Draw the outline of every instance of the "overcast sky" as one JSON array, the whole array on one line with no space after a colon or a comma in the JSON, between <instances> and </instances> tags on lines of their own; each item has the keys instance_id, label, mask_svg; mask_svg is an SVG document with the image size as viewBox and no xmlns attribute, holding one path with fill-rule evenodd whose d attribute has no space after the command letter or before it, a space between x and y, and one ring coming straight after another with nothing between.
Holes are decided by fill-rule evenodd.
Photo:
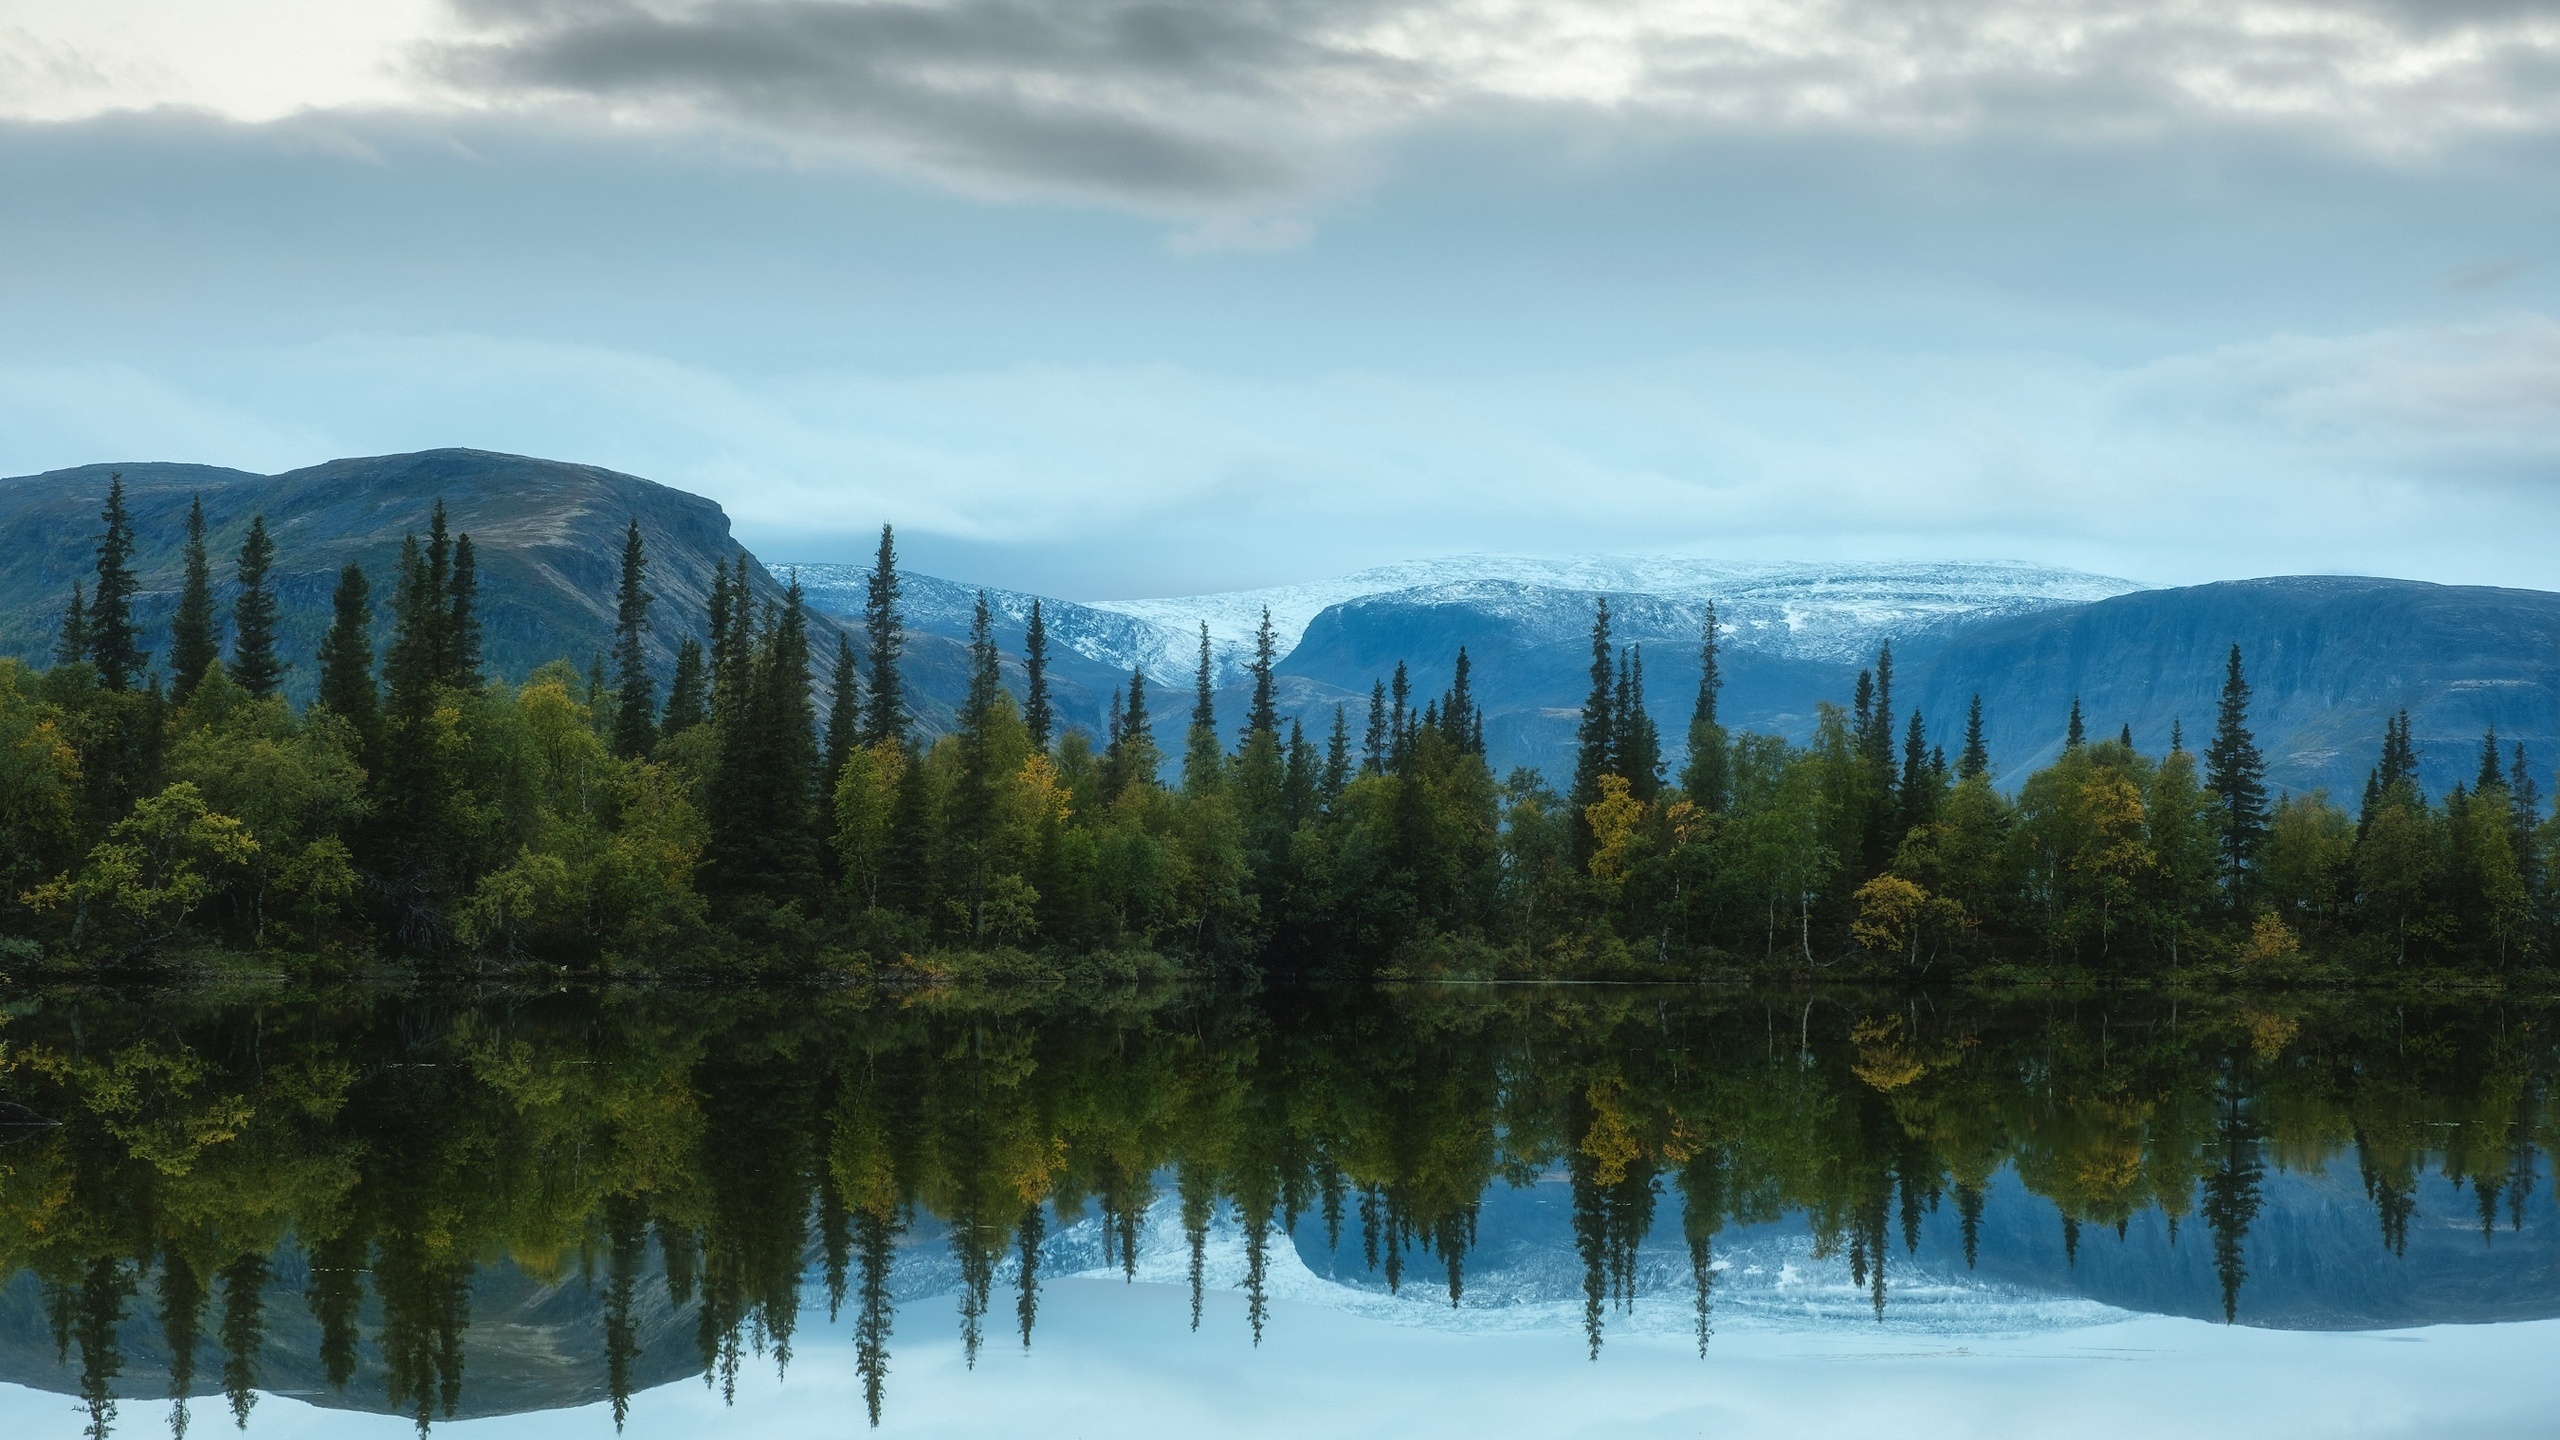
<instances>
[{"instance_id":1,"label":"overcast sky","mask_svg":"<svg viewBox=\"0 0 2560 1440\"><path fill-rule=\"evenodd\" d=\"M2194 0L922 0L0 0L0 474L106 460L187 459L273 471L340 456L462 444L606 464L715 496L767 559L852 559L887 518L921 568L1098 598L1284 582L1430 553L1636 551L1746 558L2024 558L2162 582L2338 569L2560 588L2560 10L2537 0Z\"/></svg>"}]
</instances>

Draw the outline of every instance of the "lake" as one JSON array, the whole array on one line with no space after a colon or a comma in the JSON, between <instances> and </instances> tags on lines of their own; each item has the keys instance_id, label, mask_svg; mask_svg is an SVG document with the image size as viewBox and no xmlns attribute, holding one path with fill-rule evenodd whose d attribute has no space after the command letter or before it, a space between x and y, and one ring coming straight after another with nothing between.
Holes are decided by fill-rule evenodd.
<instances>
[{"instance_id":1,"label":"lake","mask_svg":"<svg viewBox=\"0 0 2560 1440\"><path fill-rule=\"evenodd\" d=\"M21 996L0 1025L0 1416L8 1435L136 1434L244 1421L248 1434L1159 1434L2329 1434L2548 1433L2560 1274L2550 1162L2559 1011L2515 1000L1483 986L963 995L631 989L253 998Z\"/></svg>"}]
</instances>

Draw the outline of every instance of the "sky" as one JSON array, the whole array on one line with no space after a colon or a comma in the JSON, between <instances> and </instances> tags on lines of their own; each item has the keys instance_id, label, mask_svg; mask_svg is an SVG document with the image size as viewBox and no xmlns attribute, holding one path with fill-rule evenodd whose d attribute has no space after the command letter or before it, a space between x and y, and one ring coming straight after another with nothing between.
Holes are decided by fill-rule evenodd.
<instances>
[{"instance_id":1,"label":"sky","mask_svg":"<svg viewBox=\"0 0 2560 1440\"><path fill-rule=\"evenodd\" d=\"M1279 1299L1259 1345L1250 1342L1243 1295L1213 1288L1194 1333L1185 1287L1088 1276L1043 1285L1039 1342L1026 1352L995 1324L974 1367L965 1365L949 1295L902 1306L893 1334L881 1425L867 1433L848 1315L828 1326L820 1296L807 1301L786 1376L761 1355L742 1364L734 1405L699 1380L682 1380L636 1395L619 1430L603 1403L436 1425L453 1440L684 1440L727 1433L792 1440L874 1433L882 1437L1222 1435L1264 1440L1455 1435L1606 1440L1868 1440L1881 1433L1917 1440L2152 1440L2165 1435L2223 1440L2309 1434L2337 1440L2415 1440L2452 1434L2491 1440L2547 1435L2553 1394L2548 1359L2560 1321L2371 1332L2291 1332L2131 1315L2088 1326L1947 1332L1858 1321L1827 1329L1720 1324L1703 1362L1686 1335L1615 1333L1596 1361L1585 1357L1578 1314L1469 1330L1402 1324ZM246 1429L261 1440L402 1440L416 1433L408 1419L317 1408L289 1397L262 1394ZM73 1397L0 1384L0 1420L14 1436L71 1436L86 1420ZM136 1397L118 1405L122 1434L164 1429L168 1404ZM193 1402L192 1422L210 1429L224 1417L219 1392Z\"/></svg>"},{"instance_id":2,"label":"sky","mask_svg":"<svg viewBox=\"0 0 2560 1440\"><path fill-rule=\"evenodd\" d=\"M189 460L270 472L344 456L460 444L607 465L716 497L766 560L858 560L887 521L917 569L1082 599L1292 583L1433 554L1645 552L1736 559L2025 559L2160 583L2327 571L2560 589L2560 4L2526 0L1543 0L0 0L0 474L106 461Z\"/></svg>"}]
</instances>

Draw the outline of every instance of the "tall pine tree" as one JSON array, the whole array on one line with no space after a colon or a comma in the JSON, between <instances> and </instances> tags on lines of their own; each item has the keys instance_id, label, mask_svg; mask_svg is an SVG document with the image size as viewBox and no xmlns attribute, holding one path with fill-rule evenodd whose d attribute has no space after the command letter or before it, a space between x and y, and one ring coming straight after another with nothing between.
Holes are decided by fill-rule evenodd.
<instances>
[{"instance_id":1,"label":"tall pine tree","mask_svg":"<svg viewBox=\"0 0 2560 1440\"><path fill-rule=\"evenodd\" d=\"M686 635L679 644L662 725L662 734L673 737L702 723L707 717L707 679L704 649L696 639Z\"/></svg>"},{"instance_id":2,"label":"tall pine tree","mask_svg":"<svg viewBox=\"0 0 2560 1440\"><path fill-rule=\"evenodd\" d=\"M1612 704L1616 733L1611 744L1615 770L1628 780L1632 798L1649 804L1658 796L1661 783L1660 743L1657 729L1644 698L1643 667L1640 645L1629 645L1622 654L1620 688Z\"/></svg>"},{"instance_id":3,"label":"tall pine tree","mask_svg":"<svg viewBox=\"0 0 2560 1440\"><path fill-rule=\"evenodd\" d=\"M445 647L445 683L459 689L474 690L481 686L481 633L476 596L476 559L471 538L467 533L457 536L452 551Z\"/></svg>"},{"instance_id":4,"label":"tall pine tree","mask_svg":"<svg viewBox=\"0 0 2560 1440\"><path fill-rule=\"evenodd\" d=\"M1970 700L1963 744L1956 769L1959 780L1987 776L1989 768L1981 696L1976 692Z\"/></svg>"},{"instance_id":5,"label":"tall pine tree","mask_svg":"<svg viewBox=\"0 0 2560 1440\"><path fill-rule=\"evenodd\" d=\"M2246 882L2268 829L2264 762L2247 723L2250 689L2245 679L2241 650L2235 642L2229 652L2224 684L2218 706L2216 731L2205 758L2206 786L2220 804L2220 847L2226 894L2235 908L2244 903Z\"/></svg>"},{"instance_id":6,"label":"tall pine tree","mask_svg":"<svg viewBox=\"0 0 2560 1440\"><path fill-rule=\"evenodd\" d=\"M83 582L75 578L72 595L63 614L52 655L55 665L68 665L86 661L89 651L89 636Z\"/></svg>"},{"instance_id":7,"label":"tall pine tree","mask_svg":"<svg viewBox=\"0 0 2560 1440\"><path fill-rule=\"evenodd\" d=\"M97 551L94 586L85 616L85 653L97 670L101 682L108 690L125 691L138 682L149 657L139 646L131 609L137 586L131 563L134 542L130 519L126 510L120 472L112 474L110 488L101 516L104 529Z\"/></svg>"},{"instance_id":8,"label":"tall pine tree","mask_svg":"<svg viewBox=\"0 0 2560 1440\"><path fill-rule=\"evenodd\" d=\"M865 700L863 737L866 745L906 740L908 715L899 664L903 646L903 623L899 604L900 594L892 528L884 523L873 570L867 585L864 613L868 649L866 669L868 688Z\"/></svg>"},{"instance_id":9,"label":"tall pine tree","mask_svg":"<svg viewBox=\"0 0 2560 1440\"><path fill-rule=\"evenodd\" d=\"M1583 708L1577 732L1577 752L1572 784L1568 797L1576 859L1587 859L1595 843L1587 819L1587 808L1601 799L1601 778L1614 772L1615 758L1611 748L1618 732L1613 709L1616 696L1616 665L1606 596L1598 600L1591 635L1590 689Z\"/></svg>"},{"instance_id":10,"label":"tall pine tree","mask_svg":"<svg viewBox=\"0 0 2560 1440\"><path fill-rule=\"evenodd\" d=\"M653 598L646 589L647 554L635 516L628 523L617 592L615 660L618 678L612 741L615 753L628 759L646 755L655 742L656 715L654 683L648 671L645 637L651 628L647 610Z\"/></svg>"},{"instance_id":11,"label":"tall pine tree","mask_svg":"<svg viewBox=\"0 0 2560 1440\"><path fill-rule=\"evenodd\" d=\"M285 664L277 649L278 601L267 583L275 551L261 515L254 515L237 557L236 576L238 588L233 607L233 658L230 677L252 696L263 697L274 694L280 687Z\"/></svg>"},{"instance_id":12,"label":"tall pine tree","mask_svg":"<svg viewBox=\"0 0 2560 1440\"><path fill-rule=\"evenodd\" d=\"M180 598L171 621L170 659L174 697L183 702L195 689L219 654L218 621L213 597L203 511L199 495L191 500L184 549L184 577Z\"/></svg>"},{"instance_id":13,"label":"tall pine tree","mask_svg":"<svg viewBox=\"0 0 2560 1440\"><path fill-rule=\"evenodd\" d=\"M1681 787L1691 801L1708 814L1721 814L1726 809L1730 788L1727 740L1717 714L1721 687L1719 619L1712 600L1706 608L1701 648L1701 678L1688 730L1688 758L1681 777Z\"/></svg>"},{"instance_id":14,"label":"tall pine tree","mask_svg":"<svg viewBox=\"0 0 2560 1440\"><path fill-rule=\"evenodd\" d=\"M373 673L372 616L367 575L357 563L350 562L343 568L332 598L332 623L320 646L318 703L350 723L356 729L367 764L371 764L380 733L379 698Z\"/></svg>"},{"instance_id":15,"label":"tall pine tree","mask_svg":"<svg viewBox=\"0 0 2560 1440\"><path fill-rule=\"evenodd\" d=\"M1035 597L1027 625L1025 658L1026 690L1024 720L1034 750L1046 752L1053 737L1055 719L1048 675L1048 648L1046 627L1041 602Z\"/></svg>"}]
</instances>

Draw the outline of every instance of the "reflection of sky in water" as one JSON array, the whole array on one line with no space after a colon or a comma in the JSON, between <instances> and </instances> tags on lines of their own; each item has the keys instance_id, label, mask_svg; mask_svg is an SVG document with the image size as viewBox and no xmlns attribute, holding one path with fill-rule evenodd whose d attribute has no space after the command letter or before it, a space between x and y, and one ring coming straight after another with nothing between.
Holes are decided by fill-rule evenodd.
<instances>
[{"instance_id":1,"label":"reflection of sky in water","mask_svg":"<svg viewBox=\"0 0 2560 1440\"><path fill-rule=\"evenodd\" d=\"M2547 1377L2560 1320L2367 1331L2254 1328L2124 1310L2072 1292L2146 1282L2175 1301L2211 1279L2200 1226L2171 1246L2156 1212L2127 1229L2082 1235L2076 1264L2051 1236L2055 1274L2045 1274L2030 1229L2058 1225L2053 1210L2003 1177L1982 1218L2006 1260L1998 1277L1965 1268L1951 1206L1923 1216L1916 1253L1894 1247L1889 1305L1881 1322L1841 1256L1816 1257L1800 1219L1728 1229L1717 1238L1713 1341L1703 1362L1676 1197L1666 1196L1635 1266L1632 1302L1608 1301L1603 1352L1586 1359L1583 1278L1558 1184L1489 1192L1463 1304L1452 1308L1438 1262L1415 1252L1399 1294L1362 1270L1355 1221L1329 1258L1321 1218L1303 1216L1293 1245L1275 1235L1265 1260L1269 1314L1258 1346L1248 1324L1246 1236L1223 1214L1203 1247L1203 1319L1190 1329L1189 1252L1172 1195L1152 1210L1130 1284L1088 1220L1051 1234L1034 1346L1024 1351L1009 1326L1008 1261L976 1366L965 1365L956 1325L958 1272L936 1224L911 1231L894 1272L899 1305L882 1435L1396 1435L2035 1436L2548 1434L2560 1382ZM2269 1177L2266 1223L2252 1238L2252 1266L2272 1283L2368 1297L2413 1260L2432 1281L2457 1244L2516 1292L2548 1291L2550 1226L2481 1235L2469 1197L2440 1181L2425 1190L2406 1258L2382 1249L2352 1170ZM734 1407L694 1380L636 1396L627 1435L845 1436L865 1430L848 1317L831 1325L813 1287L786 1377L767 1360L741 1376ZM250 1420L257 1436L387 1436L413 1433L406 1419L315 1408L270 1395ZM611 1415L600 1405L438 1425L437 1433L501 1438L612 1434ZM0 1388L0 1435L74 1435L81 1424L71 1396ZM120 1434L165 1429L165 1405L124 1401Z\"/></svg>"}]
</instances>

